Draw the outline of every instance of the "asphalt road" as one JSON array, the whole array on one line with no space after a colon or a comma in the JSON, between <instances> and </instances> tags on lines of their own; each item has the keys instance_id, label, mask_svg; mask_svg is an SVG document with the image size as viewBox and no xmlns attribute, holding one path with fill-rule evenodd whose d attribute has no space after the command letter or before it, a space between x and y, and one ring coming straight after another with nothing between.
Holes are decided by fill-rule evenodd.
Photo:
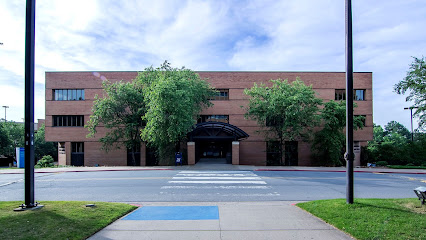
<instances>
[{"instance_id":1,"label":"asphalt road","mask_svg":"<svg viewBox=\"0 0 426 240\"><path fill-rule=\"evenodd\" d=\"M228 202L241 201L301 201L323 199L346 198L346 174L341 172L269 171L206 171L196 170L192 171L166 170L160 171L116 171L49 173L35 173L35 201L62 200L104 201L121 202L178 202L192 201L197 202L224 201ZM397 174L355 173L355 198L415 198L413 189L420 186L426 186L426 175ZM0 201L18 200L24 200L24 174L0 174Z\"/></svg>"}]
</instances>

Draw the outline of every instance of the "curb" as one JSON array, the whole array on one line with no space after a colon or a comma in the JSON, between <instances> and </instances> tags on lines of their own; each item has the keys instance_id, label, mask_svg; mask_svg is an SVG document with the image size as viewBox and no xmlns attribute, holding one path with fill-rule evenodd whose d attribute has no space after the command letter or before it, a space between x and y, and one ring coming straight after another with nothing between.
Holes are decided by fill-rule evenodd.
<instances>
[{"instance_id":1,"label":"curb","mask_svg":"<svg viewBox=\"0 0 426 240\"><path fill-rule=\"evenodd\" d=\"M306 169L308 170L296 169L256 169L253 171L297 171L320 172L346 172L346 170L312 170ZM426 172L406 172L388 171L368 171L358 170L354 170L354 172L359 173L377 173L384 174L382 173L395 174L426 174Z\"/></svg>"},{"instance_id":2,"label":"curb","mask_svg":"<svg viewBox=\"0 0 426 240\"><path fill-rule=\"evenodd\" d=\"M91 170L87 169L89 170L73 170L63 171L65 170L57 171L34 171L34 173L57 173L76 172L96 172L113 171L151 171L155 170L159 171L166 170L174 170L172 169L107 169ZM6 172L4 173L0 172L0 174L23 174L26 172Z\"/></svg>"}]
</instances>

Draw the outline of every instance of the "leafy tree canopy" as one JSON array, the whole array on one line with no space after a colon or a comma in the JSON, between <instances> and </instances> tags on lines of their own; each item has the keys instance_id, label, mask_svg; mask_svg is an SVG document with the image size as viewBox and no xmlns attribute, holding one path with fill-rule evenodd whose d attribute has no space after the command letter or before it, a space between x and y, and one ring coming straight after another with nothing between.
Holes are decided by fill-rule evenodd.
<instances>
[{"instance_id":1,"label":"leafy tree canopy","mask_svg":"<svg viewBox=\"0 0 426 240\"><path fill-rule=\"evenodd\" d=\"M0 123L0 155L6 155L7 149L10 146L11 142L11 141L6 128L4 125L6 124L4 123Z\"/></svg>"},{"instance_id":2,"label":"leafy tree canopy","mask_svg":"<svg viewBox=\"0 0 426 240\"><path fill-rule=\"evenodd\" d=\"M400 123L396 121L391 121L387 123L384 128L383 136L387 136L392 134L397 133L402 136L406 138L407 140L411 139L411 134L407 128L403 125Z\"/></svg>"},{"instance_id":3,"label":"leafy tree canopy","mask_svg":"<svg viewBox=\"0 0 426 240\"><path fill-rule=\"evenodd\" d=\"M44 124L40 126L39 126L36 133L35 132L34 141L35 143L34 148L35 156L35 160L40 160L43 156L47 155L53 157L53 156L57 157L57 150L54 142L46 142L45 139L45 126Z\"/></svg>"},{"instance_id":4,"label":"leafy tree canopy","mask_svg":"<svg viewBox=\"0 0 426 240\"><path fill-rule=\"evenodd\" d=\"M147 108L146 113L142 118L146 122L146 126L142 129L141 136L144 141L157 149L160 157L160 164L170 164L176 146L186 137L187 133L191 131L202 109L212 105L209 100L216 92L206 81L200 78L198 74L189 69L183 68L172 68L170 64L166 61L158 68L149 67L139 74L136 80L136 84L143 92L145 99Z\"/></svg>"},{"instance_id":5,"label":"leafy tree canopy","mask_svg":"<svg viewBox=\"0 0 426 240\"><path fill-rule=\"evenodd\" d=\"M324 125L323 129L315 133L313 148L316 156L319 160L321 164L329 166L338 166L343 164L343 157L345 146L346 137L343 131L346 125L346 101L339 101L337 102L332 100L325 103L324 107L321 111L321 117ZM363 128L363 121L365 120L363 116L354 116L354 129ZM354 108L357 106L354 103Z\"/></svg>"},{"instance_id":6,"label":"leafy tree canopy","mask_svg":"<svg viewBox=\"0 0 426 240\"><path fill-rule=\"evenodd\" d=\"M399 94L404 94L407 92L410 94L406 97L406 101L414 101L414 107L418 107L417 108L413 115L414 116L419 118L419 128L424 129L426 126L426 66L424 57L420 58L413 57L414 59L410 66L409 71L404 79L394 86L394 90Z\"/></svg>"},{"instance_id":7,"label":"leafy tree canopy","mask_svg":"<svg viewBox=\"0 0 426 240\"><path fill-rule=\"evenodd\" d=\"M102 148L107 151L123 146L128 149L132 149L134 154L141 141L139 134L141 129L143 126L142 116L146 113L146 105L145 100L141 86L132 82L118 82L112 83L107 80L103 81L104 97L95 96L96 99L92 108L92 114L85 127L90 131L87 137L94 137L97 132L97 128L102 125L108 130L105 135L100 138L100 142L102 143ZM135 165L135 156L133 155L133 165Z\"/></svg>"},{"instance_id":8,"label":"leafy tree canopy","mask_svg":"<svg viewBox=\"0 0 426 240\"><path fill-rule=\"evenodd\" d=\"M311 86L307 86L298 78L290 84L287 79L283 80L279 79L269 81L273 84L271 88L262 83L260 86L255 83L251 89L245 89L244 93L250 97L249 103L246 109L245 117L255 120L265 130L266 138L275 139L279 139L279 144L278 148L279 154L280 164L282 164L283 150L284 141L308 140L313 127L317 125L319 119L318 114L319 109L318 106L322 103L321 99L317 98Z\"/></svg>"},{"instance_id":9,"label":"leafy tree canopy","mask_svg":"<svg viewBox=\"0 0 426 240\"><path fill-rule=\"evenodd\" d=\"M279 79L275 80L271 80L273 87L267 87L264 83L259 86L255 83L251 89L245 89L244 93L251 97L246 112L245 117L255 120L268 131L270 131L278 137L289 141L293 141L300 138L305 139L309 139L311 128L317 125L319 119L317 114L319 110L318 106L322 103L321 99L317 98L311 86L307 86L298 78L290 84L287 79L283 80Z\"/></svg>"},{"instance_id":10,"label":"leafy tree canopy","mask_svg":"<svg viewBox=\"0 0 426 240\"><path fill-rule=\"evenodd\" d=\"M7 122L3 122L1 125L4 133L0 133L2 135L6 133L7 137L2 137L4 138L6 142L1 144L1 145L5 145L3 147L2 153L0 153L6 156L14 156L16 147L24 147L24 140L25 128L24 124L11 121Z\"/></svg>"}]
</instances>

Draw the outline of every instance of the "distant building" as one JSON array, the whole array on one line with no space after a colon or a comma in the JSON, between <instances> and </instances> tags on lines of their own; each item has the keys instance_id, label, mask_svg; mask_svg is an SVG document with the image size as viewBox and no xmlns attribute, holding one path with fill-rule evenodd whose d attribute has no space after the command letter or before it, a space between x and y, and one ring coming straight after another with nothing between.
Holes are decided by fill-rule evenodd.
<instances>
[{"instance_id":1,"label":"distant building","mask_svg":"<svg viewBox=\"0 0 426 240\"><path fill-rule=\"evenodd\" d=\"M244 109L240 107L248 103L248 97L243 93L244 89L253 87L254 83L267 83L272 79L288 79L292 81L299 77L307 85L312 85L318 96L324 100L343 100L345 96L345 72L198 72L201 78L207 78L209 83L221 93L213 100L214 106L203 111L196 127L189 137L184 155L189 164L194 164L201 158L223 159L228 157L228 162L241 165L262 165L273 164L277 155L269 151L272 142L266 142L264 136L256 131L260 129L255 121L244 119ZM89 119L95 95L103 95L102 79L107 79L112 82L121 80L130 81L137 76L137 72L46 72L46 141L58 142L58 151L59 165L77 165L92 166L99 165L120 166L130 164L127 149L116 150L106 153L101 149L99 139L106 131L103 127L99 127L95 138L85 138L89 131L83 126ZM355 110L355 115L365 115L365 128L354 133L354 149L356 156L355 165L360 165L360 148L373 138L372 93L372 72L356 72L354 76L354 99L358 106ZM311 155L310 143L299 141L297 142L287 142L286 156L290 156L285 161L287 165L311 166L316 164ZM138 157L138 165L152 165L154 160L152 152L142 143Z\"/></svg>"}]
</instances>

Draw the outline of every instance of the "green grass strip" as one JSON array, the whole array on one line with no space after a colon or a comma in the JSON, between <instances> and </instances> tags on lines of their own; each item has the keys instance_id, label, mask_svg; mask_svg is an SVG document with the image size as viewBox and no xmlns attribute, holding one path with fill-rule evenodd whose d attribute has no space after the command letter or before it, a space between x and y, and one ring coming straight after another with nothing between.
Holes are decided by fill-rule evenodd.
<instances>
[{"instance_id":1,"label":"green grass strip","mask_svg":"<svg viewBox=\"0 0 426 240\"><path fill-rule=\"evenodd\" d=\"M398 165L387 165L388 168L397 169L426 169L426 166L414 166Z\"/></svg>"},{"instance_id":2,"label":"green grass strip","mask_svg":"<svg viewBox=\"0 0 426 240\"><path fill-rule=\"evenodd\" d=\"M136 208L137 207L126 204L120 203L93 202L71 201L42 201L44 207L40 209L31 211L14 212L13 209L18 207L22 202L16 201L11 202L0 202L0 239L4 240L11 239L24 239L28 240L37 239L85 239ZM91 203L95 203L96 207L92 208L84 206Z\"/></svg>"},{"instance_id":3,"label":"green grass strip","mask_svg":"<svg viewBox=\"0 0 426 240\"><path fill-rule=\"evenodd\" d=\"M300 203L296 205L301 208L324 220L328 223L360 240L367 239L371 240L392 239L426 239L426 206L422 206L418 199L356 199L354 204L346 204L346 199L335 199L333 200L322 200Z\"/></svg>"}]
</instances>

